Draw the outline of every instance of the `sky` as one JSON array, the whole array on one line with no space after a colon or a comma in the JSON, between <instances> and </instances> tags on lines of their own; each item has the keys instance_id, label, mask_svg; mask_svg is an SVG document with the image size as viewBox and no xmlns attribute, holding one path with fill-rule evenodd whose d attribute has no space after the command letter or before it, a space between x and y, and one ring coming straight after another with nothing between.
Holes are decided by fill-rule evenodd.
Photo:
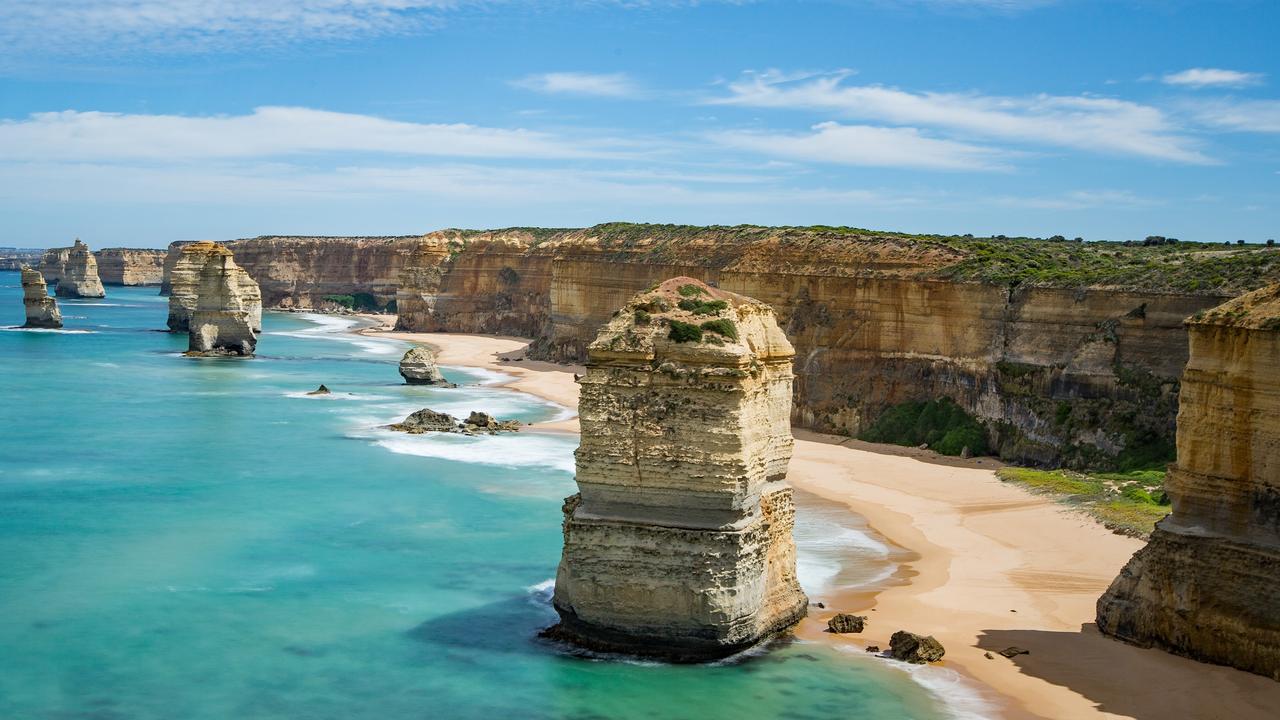
<instances>
[{"instance_id":1,"label":"sky","mask_svg":"<svg viewBox=\"0 0 1280 720\"><path fill-rule=\"evenodd\" d=\"M582 226L611 221L706 224L839 225L919 233L1051 236L1120 241L1155 234L1191 240L1261 242L1280 235L1280 1L1259 0L832 0L808 2L682 0L0 0L0 246L50 247L81 237L92 246L160 247L181 239L228 239L266 234L372 235L417 234L444 227Z\"/></svg>"}]
</instances>

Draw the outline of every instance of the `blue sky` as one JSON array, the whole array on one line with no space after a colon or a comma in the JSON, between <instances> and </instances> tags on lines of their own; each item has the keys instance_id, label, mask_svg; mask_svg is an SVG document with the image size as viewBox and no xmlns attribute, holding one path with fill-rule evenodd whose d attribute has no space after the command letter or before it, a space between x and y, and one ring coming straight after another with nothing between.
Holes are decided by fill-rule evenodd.
<instances>
[{"instance_id":1,"label":"blue sky","mask_svg":"<svg viewBox=\"0 0 1280 720\"><path fill-rule=\"evenodd\" d=\"M1280 235L1280 56L1274 44L1280 5L1272 0L833 0L821 2L434 0L0 0L0 245L52 246L80 236L92 245L161 246L172 240L276 234L414 234L442 227L579 226L614 220L711 224L835 224L908 231L1123 239L1158 234L1198 240L1263 240Z\"/></svg>"}]
</instances>

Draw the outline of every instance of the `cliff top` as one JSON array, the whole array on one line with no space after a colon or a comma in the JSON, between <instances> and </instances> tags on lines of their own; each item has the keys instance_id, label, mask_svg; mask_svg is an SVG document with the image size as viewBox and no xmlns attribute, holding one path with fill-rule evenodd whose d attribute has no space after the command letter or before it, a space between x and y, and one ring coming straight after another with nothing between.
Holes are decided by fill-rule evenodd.
<instances>
[{"instance_id":1,"label":"cliff top","mask_svg":"<svg viewBox=\"0 0 1280 720\"><path fill-rule=\"evenodd\" d=\"M795 352L777 325L771 307L757 300L718 289L690 277L678 277L664 281L634 296L601 330L588 349L592 361L616 359L675 360L688 363L740 367L760 361L788 360Z\"/></svg>"},{"instance_id":2,"label":"cliff top","mask_svg":"<svg viewBox=\"0 0 1280 720\"><path fill-rule=\"evenodd\" d=\"M1265 330L1280 330L1280 282L1251 292L1196 315L1188 320L1189 325L1208 326L1212 325Z\"/></svg>"}]
</instances>

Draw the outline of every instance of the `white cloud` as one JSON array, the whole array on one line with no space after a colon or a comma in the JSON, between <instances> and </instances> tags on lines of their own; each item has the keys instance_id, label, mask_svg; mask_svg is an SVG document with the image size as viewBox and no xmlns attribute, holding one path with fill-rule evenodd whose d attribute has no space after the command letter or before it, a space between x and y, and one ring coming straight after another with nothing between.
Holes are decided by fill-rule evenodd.
<instances>
[{"instance_id":1,"label":"white cloud","mask_svg":"<svg viewBox=\"0 0 1280 720\"><path fill-rule=\"evenodd\" d=\"M724 146L758 152L792 159L849 165L953 170L985 170L1000 169L1004 153L982 146L928 137L915 128L890 128L827 122L813 126L813 132L804 135L737 131L710 134L710 139Z\"/></svg>"},{"instance_id":2,"label":"white cloud","mask_svg":"<svg viewBox=\"0 0 1280 720\"><path fill-rule=\"evenodd\" d=\"M1192 68L1183 71L1164 75L1162 80L1165 84L1195 88L1214 87L1242 87L1259 84L1263 81L1264 75L1258 73L1212 68Z\"/></svg>"},{"instance_id":3,"label":"white cloud","mask_svg":"<svg viewBox=\"0 0 1280 720\"><path fill-rule=\"evenodd\" d=\"M1280 100L1223 100L1200 102L1188 106L1195 119L1206 125L1232 131L1271 133L1280 133Z\"/></svg>"},{"instance_id":4,"label":"white cloud","mask_svg":"<svg viewBox=\"0 0 1280 720\"><path fill-rule=\"evenodd\" d=\"M502 129L463 124L428 124L397 121L371 116L293 107L260 107L248 115L195 117L172 115L148 115L66 111L34 114L23 120L0 121L0 157L11 161L28 159L76 161L135 160L175 162L217 158L263 158L308 154L353 152L460 157L521 158L573 158L618 156L619 147L608 146L608 141L575 140L571 143L545 133L519 129Z\"/></svg>"},{"instance_id":5,"label":"white cloud","mask_svg":"<svg viewBox=\"0 0 1280 720\"><path fill-rule=\"evenodd\" d=\"M643 94L639 86L624 73L600 74L580 72L553 72L549 73L529 75L513 82L513 85L545 94L564 94L619 98L634 98Z\"/></svg>"},{"instance_id":6,"label":"white cloud","mask_svg":"<svg viewBox=\"0 0 1280 720\"><path fill-rule=\"evenodd\" d=\"M752 73L729 85L730 95L706 101L715 104L785 109L831 110L845 116L911 126L938 128L976 136L1189 163L1211 163L1187 136L1181 135L1159 109L1123 100L1089 96L1056 96L1044 94L1024 97L987 96L974 93L911 92L877 85L844 85L847 71L820 76L785 76L775 71Z\"/></svg>"}]
</instances>

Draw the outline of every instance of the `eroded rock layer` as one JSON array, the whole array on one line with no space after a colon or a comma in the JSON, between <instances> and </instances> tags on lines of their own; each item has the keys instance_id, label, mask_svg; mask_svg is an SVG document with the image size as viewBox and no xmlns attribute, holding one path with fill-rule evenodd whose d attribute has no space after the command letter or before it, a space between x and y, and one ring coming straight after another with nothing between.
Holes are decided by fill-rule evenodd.
<instances>
[{"instance_id":1,"label":"eroded rock layer","mask_svg":"<svg viewBox=\"0 0 1280 720\"><path fill-rule=\"evenodd\" d=\"M99 275L96 259L87 246L77 238L71 248L67 249L65 262L59 270L60 274L54 293L60 297L85 298L105 298L105 291Z\"/></svg>"},{"instance_id":2,"label":"eroded rock layer","mask_svg":"<svg viewBox=\"0 0 1280 720\"><path fill-rule=\"evenodd\" d=\"M203 258L197 277L196 304L189 320L189 355L221 355L252 356L255 352L257 335L261 328L261 300L256 283L235 263L231 251L223 246L214 244L210 249L189 247L184 255Z\"/></svg>"},{"instance_id":3,"label":"eroded rock layer","mask_svg":"<svg viewBox=\"0 0 1280 720\"><path fill-rule=\"evenodd\" d=\"M322 305L329 295L368 295L369 304L382 308L395 298L401 270L407 257L422 241L422 235L410 236L356 237L264 236L225 243L235 254L237 262L260 283L262 296L268 306L284 308L313 308Z\"/></svg>"},{"instance_id":4,"label":"eroded rock layer","mask_svg":"<svg viewBox=\"0 0 1280 720\"><path fill-rule=\"evenodd\" d=\"M564 551L556 579L554 603L562 622L548 634L596 649L655 655L679 661L695 661L729 655L791 626L805 614L807 601L796 580L792 493L785 479L793 443L789 422L793 350L766 304L679 277L633 298L601 331L590 347L586 374L581 380L581 444L576 454L579 493L565 502Z\"/></svg>"},{"instance_id":5,"label":"eroded rock layer","mask_svg":"<svg viewBox=\"0 0 1280 720\"><path fill-rule=\"evenodd\" d=\"M169 309L167 325L171 332L188 332L191 328L192 317L198 308L200 294L204 281L203 273L210 260L231 256L230 250L224 245L206 241L171 246L169 254L175 256L168 274L169 292ZM253 332L260 333L262 306L260 290L253 278L242 268L236 266L234 271L227 271L228 281L240 284L233 294L236 303L243 305Z\"/></svg>"},{"instance_id":6,"label":"eroded rock layer","mask_svg":"<svg viewBox=\"0 0 1280 720\"><path fill-rule=\"evenodd\" d=\"M163 266L166 252L162 250L119 248L108 248L94 252L98 266L98 270L102 283L110 285L137 286L159 285L163 277Z\"/></svg>"},{"instance_id":7,"label":"eroded rock layer","mask_svg":"<svg viewBox=\"0 0 1280 720\"><path fill-rule=\"evenodd\" d=\"M21 270L21 280L23 291L23 300L26 318L24 328L45 328L54 329L63 327L61 315L54 298L48 295L46 282L40 271L24 266Z\"/></svg>"},{"instance_id":8,"label":"eroded rock layer","mask_svg":"<svg viewBox=\"0 0 1280 720\"><path fill-rule=\"evenodd\" d=\"M1173 502L1173 513L1158 524L1147 546L1137 553L1098 602L1098 627L1105 633L1141 646L1152 646L1205 661L1232 666L1280 680L1280 284L1241 297L1189 320L1190 358L1183 376L1177 432L1177 461L1168 474L1165 487Z\"/></svg>"}]
</instances>

